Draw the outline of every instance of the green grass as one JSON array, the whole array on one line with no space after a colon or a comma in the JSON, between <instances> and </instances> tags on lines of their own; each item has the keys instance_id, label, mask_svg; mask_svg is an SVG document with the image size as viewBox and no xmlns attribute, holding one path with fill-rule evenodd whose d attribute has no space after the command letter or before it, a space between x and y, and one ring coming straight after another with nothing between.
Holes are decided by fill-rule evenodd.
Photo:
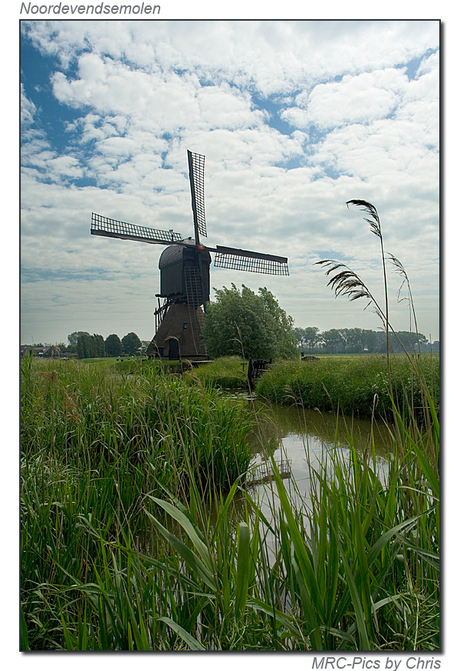
<instances>
[{"instance_id":1,"label":"green grass","mask_svg":"<svg viewBox=\"0 0 460 671\"><path fill-rule=\"evenodd\" d=\"M324 357L317 360L304 362L296 361L278 362L268 372L263 375L256 388L257 394L275 402L300 405L304 407L336 411L339 406L342 413L370 417L375 413L388 418L392 415L394 401L401 414L414 413L417 417L423 414L425 406L425 383L436 407L439 407L439 357L429 355L413 358L411 363L405 356L396 356L392 358L392 377L393 395L390 394L386 361L384 357L368 355L369 356ZM426 381L422 385L420 379Z\"/></svg>"},{"instance_id":2,"label":"green grass","mask_svg":"<svg viewBox=\"0 0 460 671\"><path fill-rule=\"evenodd\" d=\"M115 363L124 360L120 357L98 357L94 358L77 359L86 364L97 364L102 366L109 367Z\"/></svg>"},{"instance_id":3,"label":"green grass","mask_svg":"<svg viewBox=\"0 0 460 671\"><path fill-rule=\"evenodd\" d=\"M194 486L205 497L211 490L228 489L237 478L245 475L251 456L247 438L254 421L243 405L224 397L217 391L196 385L192 388L175 377L162 375L156 367L143 368L139 375L116 373L110 368L77 361L38 361L24 360L21 367L21 583L23 616L27 625L27 645L34 649L54 649L66 646L61 618L68 610L74 616L82 617L82 595L71 586L93 584L104 567L107 551L124 539L134 544L149 531L144 504L148 495L161 496L165 489L183 500Z\"/></svg>"},{"instance_id":4,"label":"green grass","mask_svg":"<svg viewBox=\"0 0 460 671\"><path fill-rule=\"evenodd\" d=\"M189 509L160 500L155 501L180 527L188 542L180 541L180 534L172 534L152 515L152 519L171 546L171 555L160 562L164 572L176 577L178 584L175 600L181 604L175 615L168 613L169 623L174 622L182 644L198 649L265 650L439 650L439 487L436 464L425 457L436 442L437 419L434 413L432 426L415 441L401 420L405 453L403 464L399 459L397 446L386 477L382 482L377 476L374 451L361 456L353 447L347 455L332 451L327 465L311 471L311 504L303 507L293 503L273 463L275 478L272 520L267 520L255 501L247 496L248 516L231 533L228 514L235 488L220 505L214 527L203 524L195 505ZM178 571L178 557L184 562ZM271 551L270 537L276 540Z\"/></svg>"},{"instance_id":5,"label":"green grass","mask_svg":"<svg viewBox=\"0 0 460 671\"><path fill-rule=\"evenodd\" d=\"M181 362L178 360L163 360L161 361L140 356L121 356L119 357L104 357L77 359L73 358L71 360L80 362L86 364L94 364L98 366L117 369L123 371L136 371L151 367L157 367L160 365L166 370L171 366L175 366ZM53 361L58 361L60 360L53 359Z\"/></svg>"},{"instance_id":6,"label":"green grass","mask_svg":"<svg viewBox=\"0 0 460 671\"><path fill-rule=\"evenodd\" d=\"M218 387L224 389L248 389L247 370L247 362L241 358L236 356L230 357L221 357L209 363L201 365L186 375L193 380L199 380L203 385Z\"/></svg>"},{"instance_id":7,"label":"green grass","mask_svg":"<svg viewBox=\"0 0 460 671\"><path fill-rule=\"evenodd\" d=\"M35 588L33 603L40 614L35 619L48 625L48 646L82 650L426 650L439 649L437 496L429 484L430 477L412 453L403 469L392 460L387 481L382 484L372 470L372 457L364 458L352 450L348 459L332 454L332 476L321 470L312 474L316 493L310 509L300 509L291 502L281 479L277 476L273 492L277 502L272 521L265 518L255 502L248 497L246 518L238 523L231 515L237 484L218 504L212 520L194 489L186 506L171 496L145 498L145 511L153 526L163 536L167 545L153 556L137 546L129 526L113 539L89 519L84 522L85 531L98 550L92 579L77 579L74 567L71 584L65 587L58 577ZM32 640L35 628L33 619L27 632ZM271 551L270 537L276 538L276 552ZM30 611L24 617L30 623Z\"/></svg>"},{"instance_id":8,"label":"green grass","mask_svg":"<svg viewBox=\"0 0 460 671\"><path fill-rule=\"evenodd\" d=\"M141 367L136 374L76 361L22 362L21 543L21 650L439 650L439 478L438 471L439 429L435 404L426 393L424 425L396 412L394 450L385 479L377 477L373 443L363 455L353 448L348 452L331 450L327 462L310 473L311 488L308 501L294 501L275 471L270 519L241 486L249 459L246 438L254 420L241 405L192 375L188 381L162 374L158 366Z\"/></svg>"}]
</instances>

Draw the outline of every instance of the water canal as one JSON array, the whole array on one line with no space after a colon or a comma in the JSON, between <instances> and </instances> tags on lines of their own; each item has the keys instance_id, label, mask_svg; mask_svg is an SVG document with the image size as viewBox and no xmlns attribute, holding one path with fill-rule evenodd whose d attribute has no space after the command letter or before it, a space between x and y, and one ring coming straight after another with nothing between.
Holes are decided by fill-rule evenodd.
<instances>
[{"instance_id":1,"label":"water canal","mask_svg":"<svg viewBox=\"0 0 460 671\"><path fill-rule=\"evenodd\" d=\"M271 464L273 457L281 474L286 491L296 510L308 513L314 471L322 471L324 466L329 472L332 465L331 454L340 455L346 465L352 443L360 453L368 453L371 467L375 464L377 473L383 479L387 470L388 457L392 452L392 440L389 428L384 422L340 416L334 413L309 410L296 406L289 406L260 400L243 392L227 391L230 396L238 400L245 399L256 418L256 427L250 436L250 441L253 455L244 487L235 495L231 514L232 526L247 516L247 499L244 492L255 502L270 525L273 521L279 502ZM145 537L140 541L144 548L151 546L152 534L155 539L156 535L149 524ZM266 529L265 542L272 550L276 550L276 537ZM211 527L216 519L216 510L210 507ZM173 521L172 529L180 535L180 528Z\"/></svg>"},{"instance_id":2,"label":"water canal","mask_svg":"<svg viewBox=\"0 0 460 671\"><path fill-rule=\"evenodd\" d=\"M273 494L271 485L271 457L273 457L282 476L285 487L293 499L308 505L311 483L312 471L322 470L322 466L328 468L332 452L343 457L346 463L351 443L361 453L367 453L371 458L369 462L373 463L373 450L375 450L375 465L378 474L383 477L387 469L387 459L392 450L392 442L390 430L386 424L380 421L339 416L337 414L277 404L265 403L250 400L257 412L257 427L251 438L253 457L250 474L247 483L248 491L258 502L264 513L270 517L273 506Z\"/></svg>"}]
</instances>

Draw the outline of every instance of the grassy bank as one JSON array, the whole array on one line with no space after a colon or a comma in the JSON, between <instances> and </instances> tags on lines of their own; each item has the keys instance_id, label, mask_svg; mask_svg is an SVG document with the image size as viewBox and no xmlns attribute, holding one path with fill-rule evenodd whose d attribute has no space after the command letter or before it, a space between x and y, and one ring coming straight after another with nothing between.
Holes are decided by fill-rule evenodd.
<instances>
[{"instance_id":1,"label":"grassy bank","mask_svg":"<svg viewBox=\"0 0 460 671\"><path fill-rule=\"evenodd\" d=\"M384 417L392 414L392 398L402 416L409 414L422 415L426 406L425 393L425 384L437 408L439 404L439 357L430 355L414 358L411 363L405 355L393 356L391 363L391 372L392 396L390 392L387 364L384 356L368 356L332 357L322 357L312 361L289 361L276 363L261 379L256 386L257 394L275 402L301 405L306 408L317 408L321 410L334 411L338 409L345 414L355 414L362 417L370 417L375 413Z\"/></svg>"},{"instance_id":2,"label":"grassy bank","mask_svg":"<svg viewBox=\"0 0 460 671\"><path fill-rule=\"evenodd\" d=\"M385 481L376 477L372 442L365 453L332 451L328 466L311 472L311 504L293 504L275 468L272 517L268 520L237 480L249 463L246 436L254 420L241 405L191 376L186 384L176 377L162 375L158 366L143 367L135 374L81 362L22 362L21 541L21 648L40 650L433 650L439 648L439 533L438 426L434 404L423 430L398 416L399 441ZM233 510L238 495L238 516Z\"/></svg>"},{"instance_id":3,"label":"grassy bank","mask_svg":"<svg viewBox=\"0 0 460 671\"><path fill-rule=\"evenodd\" d=\"M222 357L208 363L199 366L186 375L191 380L197 380L202 384L228 390L237 389L248 390L247 372L249 363L240 357L233 356L231 357Z\"/></svg>"},{"instance_id":4,"label":"grassy bank","mask_svg":"<svg viewBox=\"0 0 460 671\"><path fill-rule=\"evenodd\" d=\"M122 374L109 367L75 361L38 361L24 360L21 369L21 583L23 613L29 646L34 649L52 649L66 646L61 619L63 612L79 619L85 600L70 586L93 583L103 568L108 548L125 538L137 543L150 527L144 511L146 496L161 496L166 490L180 499L188 498L192 484L203 496L212 489L229 488L236 478L245 473L250 460L250 450L246 438L254 422L243 406L223 397L217 390L186 386L176 377L162 375L158 366L143 367L142 374Z\"/></svg>"}]
</instances>

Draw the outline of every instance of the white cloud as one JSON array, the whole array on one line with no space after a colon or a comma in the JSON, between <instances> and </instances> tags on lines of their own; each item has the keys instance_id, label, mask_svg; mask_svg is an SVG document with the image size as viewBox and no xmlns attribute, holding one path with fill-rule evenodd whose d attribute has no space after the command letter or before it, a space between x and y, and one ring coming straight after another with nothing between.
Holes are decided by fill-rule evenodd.
<instances>
[{"instance_id":1,"label":"white cloud","mask_svg":"<svg viewBox=\"0 0 460 671\"><path fill-rule=\"evenodd\" d=\"M36 107L33 102L29 100L25 94L24 90L24 86L25 85L21 84L21 122L24 128L28 126L33 123L36 111Z\"/></svg>"},{"instance_id":2,"label":"white cloud","mask_svg":"<svg viewBox=\"0 0 460 671\"><path fill-rule=\"evenodd\" d=\"M306 112L294 118L304 127L313 124L323 128L331 128L351 123L368 123L374 120L384 118L389 115L398 104L404 82L405 76L399 70L390 69L382 71L351 76L347 75L339 82L331 82L315 86L309 94L302 93L297 96L296 104ZM288 121L292 110L287 110L283 115Z\"/></svg>"},{"instance_id":3,"label":"white cloud","mask_svg":"<svg viewBox=\"0 0 460 671\"><path fill-rule=\"evenodd\" d=\"M293 86L339 75L383 68L406 62L424 52L438 40L438 27L436 22L413 21L405 22L278 21L272 22L244 21L240 22L214 21L137 22L68 21L59 23L47 22L25 22L24 29L34 42L43 52L57 56L65 69L85 49L96 55L105 55L113 59L124 59L134 67L149 72L180 70L195 72L204 77L218 78L222 76L245 86L252 84L265 95L290 91Z\"/></svg>"},{"instance_id":4,"label":"white cloud","mask_svg":"<svg viewBox=\"0 0 460 671\"><path fill-rule=\"evenodd\" d=\"M438 222L438 74L437 47L436 22L26 22L25 33L49 60L53 98L70 114L52 121L63 128L60 149L42 123L44 111L34 104L33 91L24 90L23 116L26 121L23 150L23 235L22 264L29 277L45 278L25 285L24 338L37 318L35 303L41 286L43 305L54 286L63 320L69 325L73 314L83 314L81 301L97 306L93 318L107 324L107 333L116 332L121 312L133 319L150 319L158 284L157 262L162 247L93 238L88 234L91 210L137 224L192 234L192 222L186 156L187 148L206 154L206 206L210 244L225 244L290 256L291 277L275 278L212 269L212 286L242 282L256 289L266 283L299 325L348 326L346 319L377 329L374 316L331 296L323 276L313 264L322 254L341 254L379 286L378 245L359 214L346 210L345 201L362 197L378 205L390 250L400 258L424 288L421 310L428 325L437 320L435 301L428 291L436 291ZM120 311L101 309L97 296L104 291L119 298ZM140 298L129 299L127 287L137 285ZM398 303L394 307L404 329L406 317ZM49 304L56 325L60 313ZM68 329L99 330L80 324ZM422 59L415 75L412 59ZM60 281L46 278L51 268ZM150 338L150 327L138 335ZM61 332L49 341L67 337Z\"/></svg>"}]
</instances>

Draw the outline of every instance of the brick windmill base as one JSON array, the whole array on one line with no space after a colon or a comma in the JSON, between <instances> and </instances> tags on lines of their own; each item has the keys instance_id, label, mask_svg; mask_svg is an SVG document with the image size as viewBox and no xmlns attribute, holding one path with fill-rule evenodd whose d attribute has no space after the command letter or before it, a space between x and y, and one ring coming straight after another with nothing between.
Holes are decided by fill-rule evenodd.
<instances>
[{"instance_id":1,"label":"brick windmill base","mask_svg":"<svg viewBox=\"0 0 460 671\"><path fill-rule=\"evenodd\" d=\"M147 350L146 354L151 358L176 359L188 359L194 361L206 360L208 356L202 338L202 330L204 323L204 313L201 306L195 308L183 303L173 303L168 309L156 333Z\"/></svg>"}]
</instances>

